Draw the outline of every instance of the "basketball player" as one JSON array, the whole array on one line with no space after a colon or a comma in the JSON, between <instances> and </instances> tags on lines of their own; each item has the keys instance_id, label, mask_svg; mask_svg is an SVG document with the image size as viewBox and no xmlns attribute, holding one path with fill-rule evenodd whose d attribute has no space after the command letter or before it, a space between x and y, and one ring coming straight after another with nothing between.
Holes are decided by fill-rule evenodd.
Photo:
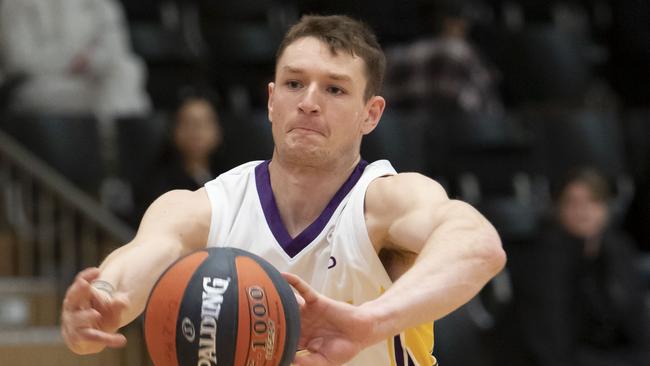
<instances>
[{"instance_id":1,"label":"basketball player","mask_svg":"<svg viewBox=\"0 0 650 366\"><path fill-rule=\"evenodd\" d=\"M299 365L436 365L431 353L433 345L433 322L470 300L504 266L505 258L498 235L492 225L470 205L449 198L437 182L416 173L397 174L386 160L368 164L360 158L360 140L377 126L386 103L379 94L386 61L375 37L364 25L344 16L306 16L288 32L277 53L275 80L269 84L268 113L275 145L271 161L248 162L218 177L197 191L174 191L164 194L149 207L133 241L113 252L99 267L81 271L65 296L62 315L62 333L70 349L79 354L96 353L107 347L121 347L127 340L116 330L135 319L144 309L149 292L162 271L181 256L207 246L234 246L261 255L280 270L299 293L302 326L299 347L309 352L300 352L294 362Z\"/></svg>"}]
</instances>

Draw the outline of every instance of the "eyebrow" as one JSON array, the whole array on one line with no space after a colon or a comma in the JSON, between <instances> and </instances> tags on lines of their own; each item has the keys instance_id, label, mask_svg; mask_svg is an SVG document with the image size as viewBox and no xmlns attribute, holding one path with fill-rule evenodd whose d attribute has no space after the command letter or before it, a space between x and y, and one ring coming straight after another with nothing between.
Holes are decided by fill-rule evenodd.
<instances>
[{"instance_id":1,"label":"eyebrow","mask_svg":"<svg viewBox=\"0 0 650 366\"><path fill-rule=\"evenodd\" d=\"M332 73L328 73L327 75L330 79L338 81L352 81L351 77L345 74ZM290 65L285 65L282 69L289 73L300 74L305 73L305 70L301 68L289 66Z\"/></svg>"}]
</instances>

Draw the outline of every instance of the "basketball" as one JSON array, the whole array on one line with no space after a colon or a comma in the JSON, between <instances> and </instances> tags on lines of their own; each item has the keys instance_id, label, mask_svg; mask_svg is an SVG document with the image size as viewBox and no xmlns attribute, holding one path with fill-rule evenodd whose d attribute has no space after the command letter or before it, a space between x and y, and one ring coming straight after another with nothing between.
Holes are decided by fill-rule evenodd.
<instances>
[{"instance_id":1,"label":"basketball","mask_svg":"<svg viewBox=\"0 0 650 366\"><path fill-rule=\"evenodd\" d=\"M178 260L161 275L150 294L145 311L144 324L145 343L155 366L220 366L251 365L262 366L290 365L294 358L300 331L299 309L293 291L278 271L265 260L249 252L233 248L208 248L193 253Z\"/></svg>"}]
</instances>

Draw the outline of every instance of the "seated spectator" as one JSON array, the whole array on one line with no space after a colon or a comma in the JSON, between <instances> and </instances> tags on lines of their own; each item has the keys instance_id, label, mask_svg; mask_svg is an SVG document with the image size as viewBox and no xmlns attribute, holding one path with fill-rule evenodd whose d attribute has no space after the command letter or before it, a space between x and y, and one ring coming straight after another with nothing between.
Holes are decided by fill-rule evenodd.
<instances>
[{"instance_id":1,"label":"seated spectator","mask_svg":"<svg viewBox=\"0 0 650 366\"><path fill-rule=\"evenodd\" d=\"M415 107L448 104L466 113L501 113L503 109L500 97L497 92L496 82L498 77L494 70L487 66L469 39L475 12L479 3L475 1L440 0L432 16L436 34L432 37L424 38L407 45L397 46L386 51L387 67L384 95L396 106Z\"/></svg>"},{"instance_id":2,"label":"seated spectator","mask_svg":"<svg viewBox=\"0 0 650 366\"><path fill-rule=\"evenodd\" d=\"M648 318L644 303L642 286L636 264L638 257L630 240L622 231L610 224L609 214L610 191L606 180L596 171L585 169L571 173L561 186L556 201L556 214L553 222L547 226L523 263L511 263L520 270L513 272L515 297L519 296L520 312L526 343L536 365L583 366L637 366L646 365L650 355L648 348Z\"/></svg>"},{"instance_id":3,"label":"seated spectator","mask_svg":"<svg viewBox=\"0 0 650 366\"><path fill-rule=\"evenodd\" d=\"M169 143L161 154L159 161L153 168L153 172L144 178L141 185L136 191L136 207L140 216L152 201L163 193L175 189L197 190L223 170L220 161L218 153L222 143L222 129L212 94L206 90L189 88L182 90L171 128L171 135Z\"/></svg>"},{"instance_id":4,"label":"seated spectator","mask_svg":"<svg viewBox=\"0 0 650 366\"><path fill-rule=\"evenodd\" d=\"M70 115L75 114L96 115L102 119L109 119L125 115L131 116L149 113L150 101L144 90L145 72L143 64L130 50L125 21L119 2L112 0L1 0L0 5L0 42L3 48L2 64L8 77L24 76L22 84L15 91L9 106L15 111L25 113Z\"/></svg>"}]
</instances>

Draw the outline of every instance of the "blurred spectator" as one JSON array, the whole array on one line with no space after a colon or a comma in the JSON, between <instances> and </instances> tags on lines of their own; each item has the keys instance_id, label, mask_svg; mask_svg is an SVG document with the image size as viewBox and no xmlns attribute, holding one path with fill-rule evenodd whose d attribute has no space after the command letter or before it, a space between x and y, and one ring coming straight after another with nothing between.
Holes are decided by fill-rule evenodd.
<instances>
[{"instance_id":1,"label":"blurred spectator","mask_svg":"<svg viewBox=\"0 0 650 366\"><path fill-rule=\"evenodd\" d=\"M217 173L223 170L218 153L223 142L222 128L216 107L215 100L211 92L203 89L188 88L181 91L171 130L171 134L168 145L162 152L159 160L151 174L146 174L136 193L136 204L138 208L138 215L142 214L153 200L165 192L175 189L182 189L195 190L201 187L208 181L216 177Z\"/></svg>"},{"instance_id":2,"label":"blurred spectator","mask_svg":"<svg viewBox=\"0 0 650 366\"><path fill-rule=\"evenodd\" d=\"M0 43L3 50L3 66L8 77L24 76L24 80L13 96L10 107L17 112L43 114L94 114L103 119L127 115L131 116L147 113L150 108L150 102L144 90L145 70L142 63L131 53L122 10L118 2L111 0L1 0L0 5Z\"/></svg>"},{"instance_id":3,"label":"blurred spectator","mask_svg":"<svg viewBox=\"0 0 650 366\"><path fill-rule=\"evenodd\" d=\"M595 170L583 169L570 174L561 186L557 196L555 220L544 230L535 246L523 257L518 258L519 263L513 263L516 297L520 296L520 313L526 344L536 365L583 366L636 366L646 365L650 355L648 348L648 321L643 289L637 265L638 257L633 244L619 229L610 225L609 214L610 191L606 179Z\"/></svg>"},{"instance_id":4,"label":"blurred spectator","mask_svg":"<svg viewBox=\"0 0 650 366\"><path fill-rule=\"evenodd\" d=\"M411 44L395 47L387 50L387 71L384 95L396 106L425 106L450 104L468 113L500 113L503 108L495 84L498 78L495 72L486 65L475 48L470 42L469 35L480 5L478 1L466 1L440 0L431 19L436 28L436 36L419 40Z\"/></svg>"}]
</instances>

